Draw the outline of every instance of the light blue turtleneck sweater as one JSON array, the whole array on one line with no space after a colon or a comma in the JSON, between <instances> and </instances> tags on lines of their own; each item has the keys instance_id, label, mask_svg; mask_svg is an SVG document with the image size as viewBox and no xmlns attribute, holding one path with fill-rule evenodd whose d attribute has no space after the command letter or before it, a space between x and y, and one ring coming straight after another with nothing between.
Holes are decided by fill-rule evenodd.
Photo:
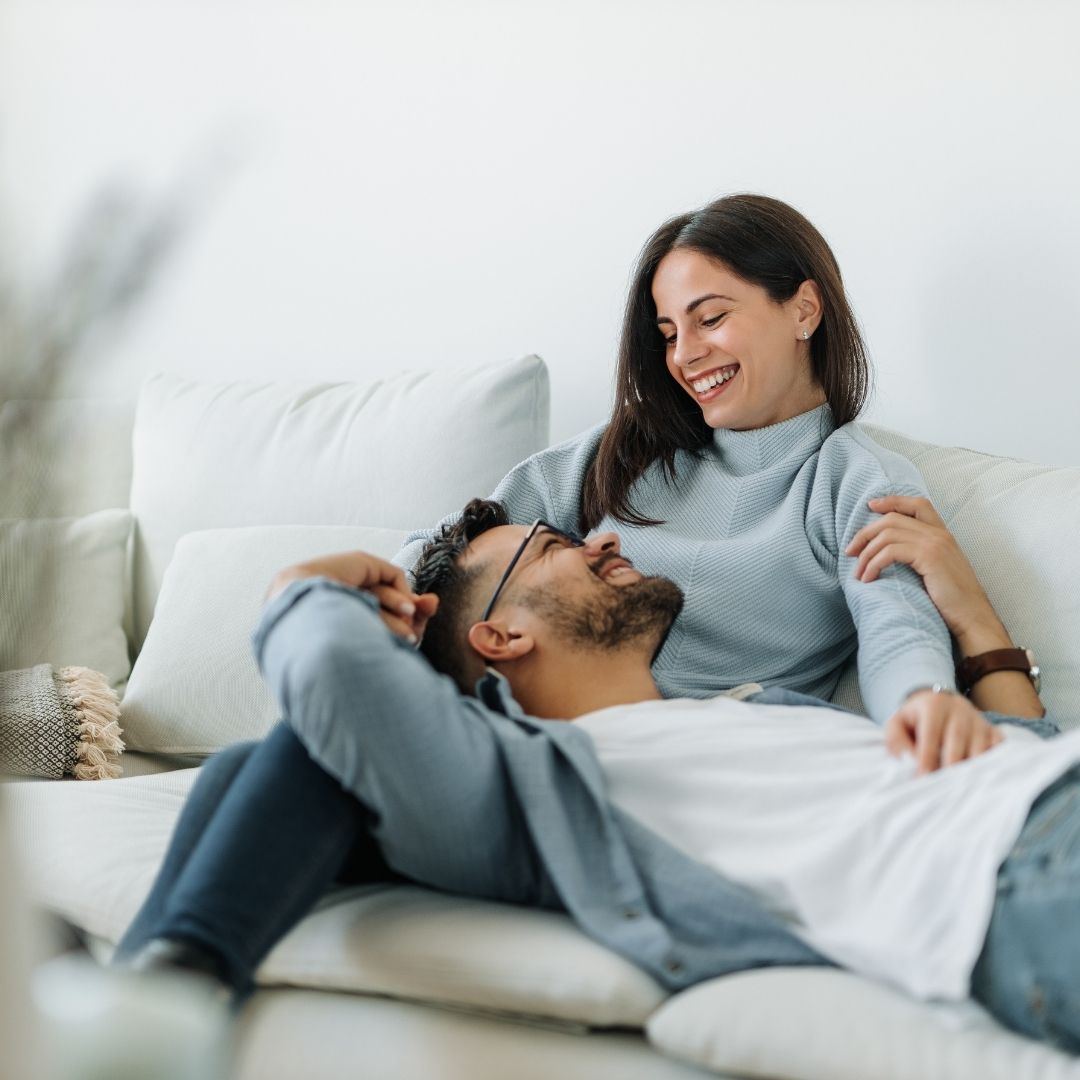
<instances>
[{"instance_id":1,"label":"light blue turtleneck sweater","mask_svg":"<svg viewBox=\"0 0 1080 1080\"><path fill-rule=\"evenodd\" d=\"M870 584L852 578L856 561L843 551L857 531L875 517L867 500L888 494L927 495L920 476L911 462L877 445L854 422L835 430L827 404L780 424L749 431L716 430L712 445L699 457L681 451L676 454L676 482L669 482L655 463L632 489L632 505L643 515L665 521L662 526L634 527L606 518L598 529L619 532L624 553L642 573L667 575L684 589L686 603L652 669L663 696L705 698L749 680L828 698L834 691L841 667L857 647L860 689L871 718L883 723L913 689L935 683L955 686L949 633L913 570L896 564ZM513 521L525 524L539 517L571 532L578 528L582 483L604 429L599 427L529 458L510 471L491 496L505 504ZM434 529L411 533L395 562L411 568Z\"/></svg>"}]
</instances>

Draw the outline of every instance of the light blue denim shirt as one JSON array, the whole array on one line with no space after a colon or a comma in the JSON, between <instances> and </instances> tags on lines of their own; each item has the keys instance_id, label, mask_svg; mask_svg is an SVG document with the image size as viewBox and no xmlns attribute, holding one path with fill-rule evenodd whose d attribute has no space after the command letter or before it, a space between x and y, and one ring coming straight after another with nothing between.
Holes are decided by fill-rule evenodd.
<instances>
[{"instance_id":1,"label":"light blue denim shirt","mask_svg":"<svg viewBox=\"0 0 1080 1080\"><path fill-rule=\"evenodd\" d=\"M371 810L373 834L392 868L429 886L506 901L566 910L585 933L646 970L671 991L730 972L773 965L821 965L830 963L763 908L747 890L679 851L607 800L603 776L589 736L572 723L528 717L512 697L506 680L492 671L477 684L477 697L462 696L451 679L435 672L421 655L386 630L370 597L323 577L294 582L267 606L252 639L258 663L284 715L314 759ZM792 691L772 689L752 699L771 704L826 704Z\"/></svg>"}]
</instances>

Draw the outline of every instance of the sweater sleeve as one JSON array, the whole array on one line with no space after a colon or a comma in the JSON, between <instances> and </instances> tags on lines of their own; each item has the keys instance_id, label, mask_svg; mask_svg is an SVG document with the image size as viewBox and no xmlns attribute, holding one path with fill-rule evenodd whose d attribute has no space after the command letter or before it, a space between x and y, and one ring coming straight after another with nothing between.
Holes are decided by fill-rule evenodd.
<instances>
[{"instance_id":1,"label":"sweater sleeve","mask_svg":"<svg viewBox=\"0 0 1080 1080\"><path fill-rule=\"evenodd\" d=\"M586 473L595 455L603 430L601 426L565 442L533 455L513 468L487 497L504 504L512 522L523 525L540 517L564 531L577 532L580 522L582 489ZM415 566L424 547L444 525L453 524L460 516L460 510L445 517L433 527L414 530L407 535L401 548L391 561L409 571Z\"/></svg>"},{"instance_id":2,"label":"sweater sleeve","mask_svg":"<svg viewBox=\"0 0 1080 1080\"><path fill-rule=\"evenodd\" d=\"M954 689L955 677L950 634L917 573L905 564L893 564L871 583L859 582L854 576L858 559L844 553L848 544L862 527L877 517L866 504L872 499L891 494L927 497L927 491L916 468L905 459L877 445L854 425L846 425L827 440L832 443L826 464L833 500L831 524L833 535L824 541L836 554L839 583L856 627L858 643L858 673L861 693L871 719L884 724L914 689L935 684Z\"/></svg>"}]
</instances>

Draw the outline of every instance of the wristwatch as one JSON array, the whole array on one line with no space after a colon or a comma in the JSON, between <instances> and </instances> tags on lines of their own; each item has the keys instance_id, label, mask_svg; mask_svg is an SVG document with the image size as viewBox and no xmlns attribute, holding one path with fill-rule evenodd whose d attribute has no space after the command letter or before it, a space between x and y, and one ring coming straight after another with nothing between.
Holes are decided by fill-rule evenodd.
<instances>
[{"instance_id":1,"label":"wristwatch","mask_svg":"<svg viewBox=\"0 0 1080 1080\"><path fill-rule=\"evenodd\" d=\"M956 667L956 677L959 690L968 696L974 684L987 675L994 672L1007 670L1024 672L1030 679L1037 695L1039 693L1041 682L1040 672L1033 653L1029 648L1022 647L996 649L966 658Z\"/></svg>"}]
</instances>

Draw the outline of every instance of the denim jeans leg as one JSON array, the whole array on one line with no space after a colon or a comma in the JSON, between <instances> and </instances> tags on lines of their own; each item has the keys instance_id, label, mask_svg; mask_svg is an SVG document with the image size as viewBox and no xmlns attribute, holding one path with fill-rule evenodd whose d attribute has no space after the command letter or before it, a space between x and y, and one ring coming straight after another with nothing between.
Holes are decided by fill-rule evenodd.
<instances>
[{"instance_id":1,"label":"denim jeans leg","mask_svg":"<svg viewBox=\"0 0 1080 1080\"><path fill-rule=\"evenodd\" d=\"M1074 1054L1080 1053L1080 768L1073 768L1041 795L1035 803L1011 853L1000 868L994 908L985 944L972 975L972 995L1009 1027Z\"/></svg>"},{"instance_id":2,"label":"denim jeans leg","mask_svg":"<svg viewBox=\"0 0 1080 1080\"><path fill-rule=\"evenodd\" d=\"M202 837L222 800L242 767L259 743L253 741L235 744L216 753L200 767L196 781L184 804L175 826L164 858L150 892L117 946L114 959L120 961L128 957L154 936L164 915L165 905L192 853Z\"/></svg>"},{"instance_id":3,"label":"denim jeans leg","mask_svg":"<svg viewBox=\"0 0 1080 1080\"><path fill-rule=\"evenodd\" d=\"M365 839L367 811L311 759L287 725L280 724L248 753L164 900L160 916L143 933L195 942L211 950L224 961L230 982L241 995L251 990L253 973L271 947L301 918L332 882L350 854L355 865L357 849L375 864L378 854ZM381 863L373 865L368 880L378 879Z\"/></svg>"}]
</instances>

